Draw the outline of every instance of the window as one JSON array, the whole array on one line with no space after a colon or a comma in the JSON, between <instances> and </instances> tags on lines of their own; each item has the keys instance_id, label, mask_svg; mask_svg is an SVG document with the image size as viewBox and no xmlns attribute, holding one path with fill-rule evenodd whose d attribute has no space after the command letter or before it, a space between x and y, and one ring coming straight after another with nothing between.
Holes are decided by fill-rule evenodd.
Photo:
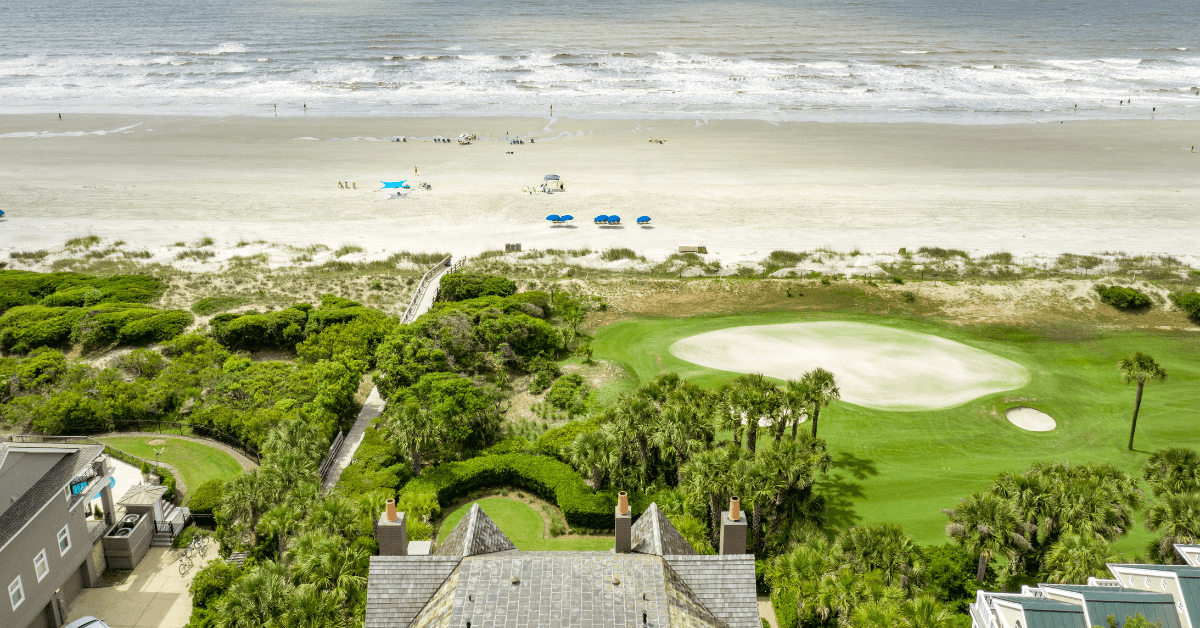
<instances>
[{"instance_id":1,"label":"window","mask_svg":"<svg viewBox=\"0 0 1200 628\"><path fill-rule=\"evenodd\" d=\"M67 526L64 526L57 535L60 553L60 556L65 555L66 552L70 550L71 546L71 541L69 531Z\"/></svg>"},{"instance_id":2,"label":"window","mask_svg":"<svg viewBox=\"0 0 1200 628\"><path fill-rule=\"evenodd\" d=\"M24 595L20 575L9 585L8 590L12 609L15 610L19 607L24 600Z\"/></svg>"},{"instance_id":3,"label":"window","mask_svg":"<svg viewBox=\"0 0 1200 628\"><path fill-rule=\"evenodd\" d=\"M39 582L43 580L49 571L45 549L44 549L36 555L33 562L34 562L35 572Z\"/></svg>"}]
</instances>

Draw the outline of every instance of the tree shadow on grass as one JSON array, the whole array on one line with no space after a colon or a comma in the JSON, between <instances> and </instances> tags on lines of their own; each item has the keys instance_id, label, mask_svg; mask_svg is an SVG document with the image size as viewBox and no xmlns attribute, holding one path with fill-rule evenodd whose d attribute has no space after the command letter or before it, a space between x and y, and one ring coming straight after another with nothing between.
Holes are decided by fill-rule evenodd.
<instances>
[{"instance_id":1,"label":"tree shadow on grass","mask_svg":"<svg viewBox=\"0 0 1200 628\"><path fill-rule=\"evenodd\" d=\"M834 458L831 472L816 483L818 492L825 497L827 504L827 520L826 524L829 529L842 529L857 525L861 518L854 508L854 501L866 496L859 481L875 476L879 473L873 460L860 458L850 453L841 453Z\"/></svg>"}]
</instances>

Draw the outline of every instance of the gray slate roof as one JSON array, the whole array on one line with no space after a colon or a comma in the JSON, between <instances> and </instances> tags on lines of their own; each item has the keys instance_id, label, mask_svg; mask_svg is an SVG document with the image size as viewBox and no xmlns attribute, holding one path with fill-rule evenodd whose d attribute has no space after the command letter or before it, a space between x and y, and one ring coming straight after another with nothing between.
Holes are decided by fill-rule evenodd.
<instances>
[{"instance_id":1,"label":"gray slate roof","mask_svg":"<svg viewBox=\"0 0 1200 628\"><path fill-rule=\"evenodd\" d=\"M60 448L69 452L37 482L0 515L0 548L8 543L29 520L53 497L63 490L71 479L83 472L105 450L101 445L59 445L38 443L29 447L44 448ZM14 444L4 444L5 449L20 450L22 445Z\"/></svg>"},{"instance_id":2,"label":"gray slate roof","mask_svg":"<svg viewBox=\"0 0 1200 628\"><path fill-rule=\"evenodd\" d=\"M1162 628L1180 628L1180 622L1174 606L1174 599L1170 594L1146 592L1122 587L1104 587L1080 585L1042 584L1043 589L1056 589L1073 592L1082 596L1088 617L1092 625L1106 625L1105 619L1109 615L1113 615L1119 625L1124 625L1127 616L1133 616L1140 613L1152 623L1162 621Z\"/></svg>"},{"instance_id":3,"label":"gray slate roof","mask_svg":"<svg viewBox=\"0 0 1200 628\"><path fill-rule=\"evenodd\" d=\"M1027 623L1027 628L1087 628L1085 617L1082 607L1075 604L1048 599L1029 596L1016 596L992 595L993 599L1005 600L1018 604L1023 608Z\"/></svg>"},{"instance_id":4,"label":"gray slate roof","mask_svg":"<svg viewBox=\"0 0 1200 628\"><path fill-rule=\"evenodd\" d=\"M631 534L631 545L634 552L663 556L668 555L696 555L695 551L660 510L655 503L651 503L632 527Z\"/></svg>"},{"instance_id":5,"label":"gray slate roof","mask_svg":"<svg viewBox=\"0 0 1200 628\"><path fill-rule=\"evenodd\" d=\"M756 596L754 555L672 555L663 557L670 566L696 595L700 602L718 618L731 628L761 628Z\"/></svg>"},{"instance_id":6,"label":"gray slate roof","mask_svg":"<svg viewBox=\"0 0 1200 628\"><path fill-rule=\"evenodd\" d=\"M439 556L468 556L516 549L512 542L482 510L476 502L433 553Z\"/></svg>"},{"instance_id":7,"label":"gray slate roof","mask_svg":"<svg viewBox=\"0 0 1200 628\"><path fill-rule=\"evenodd\" d=\"M370 628L399 627L407 626L458 567L461 557L425 556L374 556L370 558L365 626Z\"/></svg>"}]
</instances>

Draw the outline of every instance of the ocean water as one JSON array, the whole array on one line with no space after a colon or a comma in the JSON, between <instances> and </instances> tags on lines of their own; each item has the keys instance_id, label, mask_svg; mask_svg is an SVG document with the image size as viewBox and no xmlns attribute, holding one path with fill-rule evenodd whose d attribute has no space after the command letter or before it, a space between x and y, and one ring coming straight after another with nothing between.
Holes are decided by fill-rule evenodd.
<instances>
[{"instance_id":1,"label":"ocean water","mask_svg":"<svg viewBox=\"0 0 1200 628\"><path fill-rule=\"evenodd\" d=\"M1195 0L776 0L730 2L629 0L591 2L538 0L409 2L370 0L136 0L6 0L0 3L0 113L88 112L285 115L435 114L440 115L546 115L552 103L557 114L583 117L762 118L772 120L855 120L1014 121L1069 115L1095 118L1159 117L1200 118L1200 13Z\"/></svg>"}]
</instances>

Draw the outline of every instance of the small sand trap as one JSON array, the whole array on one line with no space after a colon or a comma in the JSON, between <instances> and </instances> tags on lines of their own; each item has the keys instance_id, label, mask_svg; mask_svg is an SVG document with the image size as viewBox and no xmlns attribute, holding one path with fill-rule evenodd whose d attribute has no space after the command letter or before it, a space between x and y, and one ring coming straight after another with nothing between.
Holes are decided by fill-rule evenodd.
<instances>
[{"instance_id":1,"label":"small sand trap","mask_svg":"<svg viewBox=\"0 0 1200 628\"><path fill-rule=\"evenodd\" d=\"M1008 409L1005 414L1008 420L1014 425L1024 430L1036 432L1045 432L1054 430L1056 427L1056 423L1054 419L1048 415L1032 408L1020 407Z\"/></svg>"},{"instance_id":2,"label":"small sand trap","mask_svg":"<svg viewBox=\"0 0 1200 628\"><path fill-rule=\"evenodd\" d=\"M988 352L936 336L869 324L838 322L817 322L738 327L705 333L680 340L670 347L670 352L681 359L710 368L741 373L759 373L779 379L793 379L818 366L835 373L844 401L873 409L908 411L944 409L965 403L984 395L1019 388L1031 381L1028 372L1021 365Z\"/></svg>"},{"instance_id":3,"label":"small sand trap","mask_svg":"<svg viewBox=\"0 0 1200 628\"><path fill-rule=\"evenodd\" d=\"M154 446L155 445L162 445L166 444L166 440L162 439L154 439L149 441L148 440L148 445Z\"/></svg>"}]
</instances>

